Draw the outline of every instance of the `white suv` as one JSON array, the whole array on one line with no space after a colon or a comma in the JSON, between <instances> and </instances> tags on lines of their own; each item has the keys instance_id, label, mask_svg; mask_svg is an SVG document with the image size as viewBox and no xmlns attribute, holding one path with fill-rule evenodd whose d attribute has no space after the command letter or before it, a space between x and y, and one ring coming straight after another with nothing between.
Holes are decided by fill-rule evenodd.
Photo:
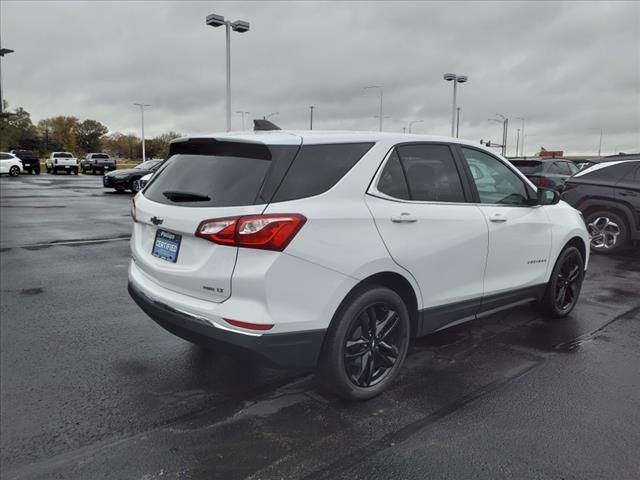
<instances>
[{"instance_id":1,"label":"white suv","mask_svg":"<svg viewBox=\"0 0 640 480\"><path fill-rule=\"evenodd\" d=\"M478 145L452 138L380 133L277 132L184 138L172 142L169 159L134 200L129 292L141 308L165 329L192 342L243 354L254 353L280 366L301 368L316 367L326 387L347 398L364 399L377 395L393 381L404 361L411 339L524 302L538 301L549 317L565 317L576 305L588 260L589 237L579 212L561 201L555 191L536 188L507 161Z\"/></svg>"}]
</instances>

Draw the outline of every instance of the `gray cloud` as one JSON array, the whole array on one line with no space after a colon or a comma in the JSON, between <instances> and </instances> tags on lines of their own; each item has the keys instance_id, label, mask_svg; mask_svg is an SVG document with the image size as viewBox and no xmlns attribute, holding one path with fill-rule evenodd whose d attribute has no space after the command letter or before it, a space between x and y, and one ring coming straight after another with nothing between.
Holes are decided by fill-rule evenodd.
<instances>
[{"instance_id":1,"label":"gray cloud","mask_svg":"<svg viewBox=\"0 0 640 480\"><path fill-rule=\"evenodd\" d=\"M459 89L462 137L473 139L500 139L500 125L486 120L498 112L511 117L510 144L515 144L517 117L526 117L527 153L531 154L541 145L577 153L594 153L598 142L596 127L604 129L603 151L640 150L640 3L622 2L356 2L33 2L3 1L1 22L3 45L17 51L3 61L5 95L13 106L23 105L37 119L58 114L100 119L113 131L138 131L138 113L131 103L137 101L154 104L146 117L149 136L172 129L191 134L224 130L225 75L224 32L204 25L205 15L214 12L252 22L249 34L232 34L233 68L233 110L249 110L255 118L278 110L276 122L287 128L308 128L308 105L315 105L314 127L330 129L377 129L377 92L361 88L368 83L385 87L385 129L399 131L412 119L424 119L413 127L419 133L449 134L452 86L441 79L445 70L467 74L470 80ZM233 113L234 128L240 128L240 116Z\"/></svg>"}]
</instances>

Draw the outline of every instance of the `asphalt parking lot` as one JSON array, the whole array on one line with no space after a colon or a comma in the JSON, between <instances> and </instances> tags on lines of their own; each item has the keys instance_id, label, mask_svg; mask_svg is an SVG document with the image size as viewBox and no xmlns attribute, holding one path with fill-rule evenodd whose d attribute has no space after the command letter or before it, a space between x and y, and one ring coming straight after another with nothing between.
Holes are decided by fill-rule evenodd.
<instances>
[{"instance_id":1,"label":"asphalt parking lot","mask_svg":"<svg viewBox=\"0 0 640 480\"><path fill-rule=\"evenodd\" d=\"M0 242L1 298L0 353L1 475L3 479L146 479L166 478L229 479L512 478L529 479L640 478L640 252L621 257L593 256L578 307L567 320L546 322L532 309L525 306L418 340L398 382L384 395L365 403L345 403L323 392L309 372L281 371L200 349L168 334L144 315L127 294L131 194L103 190L100 176L39 176L0 179Z\"/></svg>"}]
</instances>

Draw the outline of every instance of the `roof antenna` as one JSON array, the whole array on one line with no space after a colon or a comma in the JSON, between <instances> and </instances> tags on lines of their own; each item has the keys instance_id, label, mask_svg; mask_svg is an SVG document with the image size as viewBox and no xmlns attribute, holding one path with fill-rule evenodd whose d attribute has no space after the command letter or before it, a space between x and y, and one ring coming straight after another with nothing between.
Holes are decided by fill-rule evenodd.
<instances>
[{"instance_id":1,"label":"roof antenna","mask_svg":"<svg viewBox=\"0 0 640 480\"><path fill-rule=\"evenodd\" d=\"M265 119L254 119L254 131L267 131L280 130L282 129L270 121Z\"/></svg>"}]
</instances>

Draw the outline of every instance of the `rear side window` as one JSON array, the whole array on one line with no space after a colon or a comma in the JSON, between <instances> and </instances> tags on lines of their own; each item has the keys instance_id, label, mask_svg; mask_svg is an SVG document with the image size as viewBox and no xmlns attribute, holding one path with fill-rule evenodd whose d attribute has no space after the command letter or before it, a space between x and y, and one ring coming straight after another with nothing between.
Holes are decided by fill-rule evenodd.
<instances>
[{"instance_id":1,"label":"rear side window","mask_svg":"<svg viewBox=\"0 0 640 480\"><path fill-rule=\"evenodd\" d=\"M52 156L55 158L73 158L71 154L69 153L56 153Z\"/></svg>"},{"instance_id":2,"label":"rear side window","mask_svg":"<svg viewBox=\"0 0 640 480\"><path fill-rule=\"evenodd\" d=\"M274 202L288 201L318 195L332 188L366 153L372 147L374 143L351 143L347 144L337 144L303 145L299 151L272 200Z\"/></svg>"},{"instance_id":3,"label":"rear side window","mask_svg":"<svg viewBox=\"0 0 640 480\"><path fill-rule=\"evenodd\" d=\"M449 145L404 145L397 148L398 155L405 173L408 185L410 198L415 201L456 202L465 202L461 181Z\"/></svg>"},{"instance_id":4,"label":"rear side window","mask_svg":"<svg viewBox=\"0 0 640 480\"><path fill-rule=\"evenodd\" d=\"M94 154L93 153L92 158L97 159L109 159L109 156L105 154Z\"/></svg>"},{"instance_id":5,"label":"rear side window","mask_svg":"<svg viewBox=\"0 0 640 480\"><path fill-rule=\"evenodd\" d=\"M0 159L4 160L8 160L13 158L12 156L8 154L0 153Z\"/></svg>"},{"instance_id":6,"label":"rear side window","mask_svg":"<svg viewBox=\"0 0 640 480\"><path fill-rule=\"evenodd\" d=\"M410 200L410 197L405 175L396 150L395 149L389 158L381 175L379 181L377 188L380 192L395 198L406 200Z\"/></svg>"},{"instance_id":7,"label":"rear side window","mask_svg":"<svg viewBox=\"0 0 640 480\"><path fill-rule=\"evenodd\" d=\"M246 144L230 142L213 142L203 143L193 142L192 144L172 146L174 152L181 152L173 155L167 160L159 172L148 185L143 195L153 201L160 203L193 207L208 207L241 206L255 204L275 157L285 156L292 158L298 147L284 146L268 146L260 144Z\"/></svg>"},{"instance_id":8,"label":"rear side window","mask_svg":"<svg viewBox=\"0 0 640 480\"><path fill-rule=\"evenodd\" d=\"M598 164L591 170L585 170L579 174L580 177L585 179L610 182L616 182L622 179L626 175L631 175L634 164L630 162L628 163L622 162L617 164L607 165L606 163Z\"/></svg>"}]
</instances>

